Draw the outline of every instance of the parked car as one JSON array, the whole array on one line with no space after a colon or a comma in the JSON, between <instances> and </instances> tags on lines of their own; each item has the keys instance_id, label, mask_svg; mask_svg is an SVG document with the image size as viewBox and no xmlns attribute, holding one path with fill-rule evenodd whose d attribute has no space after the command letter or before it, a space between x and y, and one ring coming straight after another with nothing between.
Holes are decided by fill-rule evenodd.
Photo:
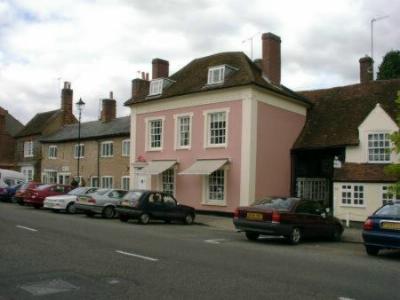
<instances>
[{"instance_id":1,"label":"parked car","mask_svg":"<svg viewBox=\"0 0 400 300\"><path fill-rule=\"evenodd\" d=\"M29 183L25 183L19 188L21 189L17 190L13 198L12 197L12 202L19 203L17 204L23 205L25 204L24 201L25 196L27 191L31 189L34 189L40 186L41 184L42 183L34 182L27 182Z\"/></svg>"},{"instance_id":2,"label":"parked car","mask_svg":"<svg viewBox=\"0 0 400 300\"><path fill-rule=\"evenodd\" d=\"M344 229L340 221L336 218L329 215L329 211L316 201L304 200L297 198L270 197L258 201L251 206L237 208L234 214L233 223L238 230L245 233L248 240L255 240L261 235L283 236L292 244L298 244L303 238L320 237L329 237L335 240L340 240L342 234Z\"/></svg>"},{"instance_id":3,"label":"parked car","mask_svg":"<svg viewBox=\"0 0 400 300\"><path fill-rule=\"evenodd\" d=\"M38 187L33 189L29 189L25 192L24 203L32 206L37 209L41 208L43 205L44 199L49 196L61 195L65 195L66 194L71 190L71 186L67 185L55 184L43 184L45 185L41 185Z\"/></svg>"},{"instance_id":4,"label":"parked car","mask_svg":"<svg viewBox=\"0 0 400 300\"><path fill-rule=\"evenodd\" d=\"M50 196L45 198L43 205L44 208L50 209L54 211L64 211L70 214L76 213L76 209L75 204L77 197L83 195L87 195L96 192L97 188L91 187L81 187L74 189L64 195Z\"/></svg>"},{"instance_id":5,"label":"parked car","mask_svg":"<svg viewBox=\"0 0 400 300\"><path fill-rule=\"evenodd\" d=\"M0 200L6 201L10 201L15 194L18 189L24 184L22 183L20 183L18 184L6 187L0 187Z\"/></svg>"},{"instance_id":6,"label":"parked car","mask_svg":"<svg viewBox=\"0 0 400 300\"><path fill-rule=\"evenodd\" d=\"M22 173L16 171L4 169L0 169L0 188L4 188L15 185L20 183L24 183L25 181L25 175Z\"/></svg>"},{"instance_id":7,"label":"parked car","mask_svg":"<svg viewBox=\"0 0 400 300\"><path fill-rule=\"evenodd\" d=\"M117 204L127 192L126 190L116 189L100 189L95 192L89 195L79 196L75 205L77 209L84 212L88 217L92 217L96 214L101 214L103 218L112 218L116 216L115 208Z\"/></svg>"},{"instance_id":8,"label":"parked car","mask_svg":"<svg viewBox=\"0 0 400 300\"><path fill-rule=\"evenodd\" d=\"M178 204L176 200L172 195L157 191L135 190L127 193L119 204L116 209L122 222L127 222L130 218L138 220L141 224L147 224L152 219L163 220L167 222L175 220L182 221L187 224L193 224L195 217L195 209L189 206Z\"/></svg>"},{"instance_id":9,"label":"parked car","mask_svg":"<svg viewBox=\"0 0 400 300\"><path fill-rule=\"evenodd\" d=\"M368 217L363 226L362 236L367 254L372 255L377 255L381 249L400 249L400 202L393 203L390 203L385 205L379 209L372 215Z\"/></svg>"}]
</instances>

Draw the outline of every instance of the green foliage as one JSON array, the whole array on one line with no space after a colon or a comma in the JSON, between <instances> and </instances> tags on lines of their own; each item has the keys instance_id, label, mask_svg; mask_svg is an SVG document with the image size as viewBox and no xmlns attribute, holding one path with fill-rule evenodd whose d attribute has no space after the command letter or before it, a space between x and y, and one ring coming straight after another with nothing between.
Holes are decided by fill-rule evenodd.
<instances>
[{"instance_id":1,"label":"green foliage","mask_svg":"<svg viewBox=\"0 0 400 300\"><path fill-rule=\"evenodd\" d=\"M398 163L393 163L386 167L385 170L387 173L398 177L399 179L400 177L400 164ZM394 146L394 148L395 152L399 154L400 152L400 132L398 131L394 132L391 136L391 140ZM390 188L391 192L394 194L400 195L400 180L393 184ZM397 93L397 97L395 101L398 108L400 112L400 89ZM397 123L400 128L400 114L398 114L396 118Z\"/></svg>"},{"instance_id":2,"label":"green foliage","mask_svg":"<svg viewBox=\"0 0 400 300\"><path fill-rule=\"evenodd\" d=\"M379 65L379 70L377 75L377 79L379 80L396 79L400 79L400 51L395 51L393 50L386 53L380 66Z\"/></svg>"}]
</instances>

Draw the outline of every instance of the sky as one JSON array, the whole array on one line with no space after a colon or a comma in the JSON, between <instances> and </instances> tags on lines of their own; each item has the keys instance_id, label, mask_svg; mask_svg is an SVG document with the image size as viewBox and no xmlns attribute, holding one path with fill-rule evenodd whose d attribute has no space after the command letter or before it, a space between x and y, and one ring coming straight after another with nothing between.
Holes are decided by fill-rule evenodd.
<instances>
[{"instance_id":1,"label":"sky","mask_svg":"<svg viewBox=\"0 0 400 300\"><path fill-rule=\"evenodd\" d=\"M376 70L386 52L400 49L400 0L346 0L326 1L214 0L111 0L0 0L0 105L25 124L37 113L60 108L60 92L64 81L71 82L76 103L81 97L86 104L83 114L83 121L98 119L100 99L107 98L111 90L117 102L117 116L129 115L129 109L122 105L130 96L132 79L137 78L140 71L151 73L151 60L156 57L169 60L171 75L195 58L226 51L242 51L250 57L253 44L253 59L261 57L261 33L271 32L282 37L282 84L296 91L354 84L359 82L359 58L371 53L371 18L383 16L390 16L374 23L374 57Z\"/></svg>"}]
</instances>

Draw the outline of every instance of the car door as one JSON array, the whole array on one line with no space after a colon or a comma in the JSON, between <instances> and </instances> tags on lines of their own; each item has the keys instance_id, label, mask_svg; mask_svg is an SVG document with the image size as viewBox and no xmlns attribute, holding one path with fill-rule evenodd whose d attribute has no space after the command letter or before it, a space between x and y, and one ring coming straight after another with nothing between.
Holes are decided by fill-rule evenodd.
<instances>
[{"instance_id":1,"label":"car door","mask_svg":"<svg viewBox=\"0 0 400 300\"><path fill-rule=\"evenodd\" d=\"M153 192L149 194L147 205L147 209L148 213L150 213L152 217L156 218L161 219L165 218L165 208L163 204L163 198L161 193L157 192Z\"/></svg>"},{"instance_id":2,"label":"car door","mask_svg":"<svg viewBox=\"0 0 400 300\"><path fill-rule=\"evenodd\" d=\"M179 209L178 208L176 199L171 195L167 194L163 194L163 203L165 214L166 217L171 220L174 219L181 219L184 217L183 213L184 212Z\"/></svg>"},{"instance_id":3,"label":"car door","mask_svg":"<svg viewBox=\"0 0 400 300\"><path fill-rule=\"evenodd\" d=\"M112 190L108 195L108 199L110 204L117 205L122 198L125 194L126 192L119 190Z\"/></svg>"},{"instance_id":4,"label":"car door","mask_svg":"<svg viewBox=\"0 0 400 300\"><path fill-rule=\"evenodd\" d=\"M324 221L320 214L318 203L314 201L308 200L301 200L297 207L295 211L298 216L300 224L302 227L304 236L309 237L315 237L320 236L323 230L322 227L324 227Z\"/></svg>"}]
</instances>

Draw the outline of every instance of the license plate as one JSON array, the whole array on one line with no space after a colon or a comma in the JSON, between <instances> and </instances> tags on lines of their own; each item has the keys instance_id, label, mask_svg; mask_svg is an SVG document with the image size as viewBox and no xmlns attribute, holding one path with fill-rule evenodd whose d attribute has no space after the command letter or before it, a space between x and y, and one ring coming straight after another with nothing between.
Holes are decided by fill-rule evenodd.
<instances>
[{"instance_id":1,"label":"license plate","mask_svg":"<svg viewBox=\"0 0 400 300\"><path fill-rule=\"evenodd\" d=\"M388 222L382 222L381 224L381 228L383 229L396 230L400 230L400 223Z\"/></svg>"},{"instance_id":2,"label":"license plate","mask_svg":"<svg viewBox=\"0 0 400 300\"><path fill-rule=\"evenodd\" d=\"M260 213L252 213L248 212L246 215L246 219L250 220L254 220L259 221L263 220L263 215Z\"/></svg>"}]
</instances>

